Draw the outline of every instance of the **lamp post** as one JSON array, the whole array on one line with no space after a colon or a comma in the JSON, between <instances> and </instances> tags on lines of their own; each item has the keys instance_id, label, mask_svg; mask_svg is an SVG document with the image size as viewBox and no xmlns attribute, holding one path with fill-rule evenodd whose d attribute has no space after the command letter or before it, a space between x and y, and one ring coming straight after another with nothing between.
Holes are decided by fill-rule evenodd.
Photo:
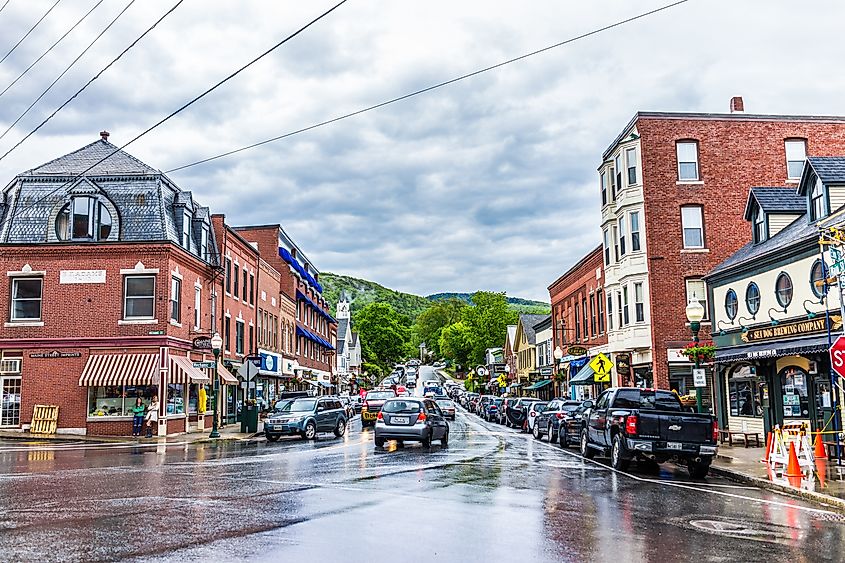
<instances>
[{"instance_id":1,"label":"lamp post","mask_svg":"<svg viewBox=\"0 0 845 563\"><path fill-rule=\"evenodd\" d=\"M212 350L215 358L215 368L214 391L215 400L214 401L214 414L212 430L209 436L211 438L219 438L220 434L218 428L218 423L220 383L220 378L218 372L220 355L223 343L223 340L219 333L215 333L211 339Z\"/></svg>"},{"instance_id":2,"label":"lamp post","mask_svg":"<svg viewBox=\"0 0 845 563\"><path fill-rule=\"evenodd\" d=\"M557 346L554 351L553 354L555 361L555 373L557 373L560 368L560 362L563 357L563 351L560 346ZM555 385L558 385L558 391L557 396L561 396L561 390L557 381Z\"/></svg>"},{"instance_id":3,"label":"lamp post","mask_svg":"<svg viewBox=\"0 0 845 563\"><path fill-rule=\"evenodd\" d=\"M702 319L704 318L705 310L701 303L694 297L688 304L686 308L686 317L689 322L693 337L693 341L697 346L699 342L699 333ZM701 388L696 386L696 404L697 412L701 413L703 409L702 404ZM700 368L698 356L696 353L694 364L695 370Z\"/></svg>"}]
</instances>

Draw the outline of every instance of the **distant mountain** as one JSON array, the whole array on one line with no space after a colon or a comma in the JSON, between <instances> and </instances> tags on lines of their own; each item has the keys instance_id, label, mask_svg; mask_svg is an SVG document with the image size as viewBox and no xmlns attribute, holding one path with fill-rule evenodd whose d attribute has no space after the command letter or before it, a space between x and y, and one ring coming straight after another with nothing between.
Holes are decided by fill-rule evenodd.
<instances>
[{"instance_id":1,"label":"distant mountain","mask_svg":"<svg viewBox=\"0 0 845 563\"><path fill-rule=\"evenodd\" d=\"M455 298L471 302L471 293L439 293L425 297L393 290L374 282L350 276L341 275L323 271L320 275L320 281L324 288L323 296L329 302L333 315L342 290L346 292L352 300L352 311L354 312L373 302L385 302L390 304L400 313L405 315L412 321L434 301ZM551 311L549 304L543 302L523 299L514 297L508 297L508 302L513 309L522 313L539 314L547 314Z\"/></svg>"},{"instance_id":2,"label":"distant mountain","mask_svg":"<svg viewBox=\"0 0 845 563\"><path fill-rule=\"evenodd\" d=\"M512 308L522 313L537 314L546 314L550 313L550 305L544 302L514 297L507 297L507 301ZM442 300L453 298L462 300L471 304L472 293L438 293L426 296L426 298L433 301Z\"/></svg>"}]
</instances>

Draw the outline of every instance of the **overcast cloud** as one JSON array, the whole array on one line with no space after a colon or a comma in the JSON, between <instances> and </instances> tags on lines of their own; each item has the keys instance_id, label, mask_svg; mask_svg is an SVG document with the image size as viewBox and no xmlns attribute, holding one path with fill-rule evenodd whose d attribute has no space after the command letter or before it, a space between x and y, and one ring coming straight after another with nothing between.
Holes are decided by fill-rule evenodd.
<instances>
[{"instance_id":1,"label":"overcast cloud","mask_svg":"<svg viewBox=\"0 0 845 563\"><path fill-rule=\"evenodd\" d=\"M679 7L403 102L252 150L171 174L176 183L235 225L280 222L319 269L371 279L389 287L418 294L489 289L548 301L547 286L600 241L596 170L603 151L637 110L725 112L731 95L743 95L748 112L845 115L845 85L840 28L845 18L845 2L830 0L798 3L793 0L693 0ZM206 99L126 149L153 167L166 170L368 106L566 39L666 3L653 1L392 1L352 0ZM4 185L18 173L91 142L105 128L118 146L331 6L335 2L186 0L171 16L38 133L0 163L0 179ZM2 154L174 4L175 0L139 0L0 144ZM0 100L0 126L6 128L129 0L108 0ZM96 0L64 0L0 67L0 91L94 4ZM46 10L53 0L13 0L0 15L0 51L4 54Z\"/></svg>"}]
</instances>

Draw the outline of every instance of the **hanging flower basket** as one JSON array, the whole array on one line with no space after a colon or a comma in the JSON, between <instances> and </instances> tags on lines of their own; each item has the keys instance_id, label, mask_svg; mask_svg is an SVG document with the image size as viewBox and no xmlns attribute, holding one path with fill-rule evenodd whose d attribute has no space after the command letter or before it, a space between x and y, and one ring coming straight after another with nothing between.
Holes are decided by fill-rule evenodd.
<instances>
[{"instance_id":1,"label":"hanging flower basket","mask_svg":"<svg viewBox=\"0 0 845 563\"><path fill-rule=\"evenodd\" d=\"M698 361L701 362L712 362L715 357L715 352L716 348L712 342L700 342L699 344L691 343L679 352L688 358L692 362Z\"/></svg>"},{"instance_id":2,"label":"hanging flower basket","mask_svg":"<svg viewBox=\"0 0 845 563\"><path fill-rule=\"evenodd\" d=\"M553 377L554 381L559 383L564 381L564 375L563 371L558 371L560 372L555 373Z\"/></svg>"}]
</instances>

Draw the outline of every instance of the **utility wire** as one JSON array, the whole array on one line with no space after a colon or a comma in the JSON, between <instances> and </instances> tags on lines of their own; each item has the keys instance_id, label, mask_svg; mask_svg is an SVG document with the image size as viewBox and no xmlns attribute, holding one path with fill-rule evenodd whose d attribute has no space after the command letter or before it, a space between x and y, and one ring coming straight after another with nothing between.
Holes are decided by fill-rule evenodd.
<instances>
[{"instance_id":1,"label":"utility wire","mask_svg":"<svg viewBox=\"0 0 845 563\"><path fill-rule=\"evenodd\" d=\"M6 7L9 4L10 0L6 0L2 6L0 6L0 12L2 12Z\"/></svg>"},{"instance_id":2,"label":"utility wire","mask_svg":"<svg viewBox=\"0 0 845 563\"><path fill-rule=\"evenodd\" d=\"M0 60L0 63L4 62L16 49L35 29L52 11L62 0L57 0L26 33ZM5 8L5 3L3 7Z\"/></svg>"},{"instance_id":3,"label":"utility wire","mask_svg":"<svg viewBox=\"0 0 845 563\"><path fill-rule=\"evenodd\" d=\"M93 46L135 2L137 0L130 0L128 3L117 15L61 73L28 107L0 136L0 139L4 138L28 113L55 85Z\"/></svg>"},{"instance_id":4,"label":"utility wire","mask_svg":"<svg viewBox=\"0 0 845 563\"><path fill-rule=\"evenodd\" d=\"M101 163L107 160L159 126L186 109L263 58L331 13L349 0L341 0L341 1L282 40L229 75L160 120L96 162L72 178L33 202L27 204L26 209L34 209L39 204L66 187L72 184ZM0 233L5 226L16 214L17 208L11 212L7 218L0 223Z\"/></svg>"},{"instance_id":5,"label":"utility wire","mask_svg":"<svg viewBox=\"0 0 845 563\"><path fill-rule=\"evenodd\" d=\"M131 49L156 27L163 20L182 4L184 0L178 0L178 2L172 7L119 54L93 77L30 132L14 145L0 157L1 161L42 127L56 115L60 111L72 101Z\"/></svg>"},{"instance_id":6,"label":"utility wire","mask_svg":"<svg viewBox=\"0 0 845 563\"><path fill-rule=\"evenodd\" d=\"M560 42L484 68L377 104L280 135L177 167L166 171L166 173L171 173L238 153L321 127L383 107L478 75L530 57L612 29L688 2L690 0L680 0L655 9L616 22Z\"/></svg>"},{"instance_id":7,"label":"utility wire","mask_svg":"<svg viewBox=\"0 0 845 563\"><path fill-rule=\"evenodd\" d=\"M16 78L0 93L0 98L16 83L39 62L48 54L64 39L90 15L95 9L101 5L104 0L100 0L55 42L40 56Z\"/></svg>"}]
</instances>

